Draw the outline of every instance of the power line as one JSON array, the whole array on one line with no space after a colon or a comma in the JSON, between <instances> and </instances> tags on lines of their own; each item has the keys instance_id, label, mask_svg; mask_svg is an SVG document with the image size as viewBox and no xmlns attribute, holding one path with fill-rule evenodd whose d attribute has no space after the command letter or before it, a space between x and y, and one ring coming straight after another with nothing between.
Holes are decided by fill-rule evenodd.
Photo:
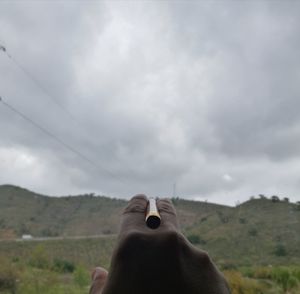
<instances>
[{"instance_id":1,"label":"power line","mask_svg":"<svg viewBox=\"0 0 300 294\"><path fill-rule=\"evenodd\" d=\"M33 81L35 85L41 89L44 93L50 99L63 111L68 114L69 118L71 118L73 122L75 122L77 125L86 130L86 127L79 122L74 116L74 115L69 112L64 106L60 104L54 96L43 86L35 76L17 61L7 50L6 46L0 44L0 51L2 51L19 69ZM132 172L133 173L135 172L131 169L132 168L127 167L127 170ZM4 44L3 41L2 44Z\"/></svg>"},{"instance_id":2,"label":"power line","mask_svg":"<svg viewBox=\"0 0 300 294\"><path fill-rule=\"evenodd\" d=\"M20 70L32 80L34 84L42 90L47 97L51 100L63 111L75 122L78 124L80 124L79 123L73 115L60 103L58 101L40 82L35 76L17 61L7 50L5 46L0 44L0 51L2 51Z\"/></svg>"},{"instance_id":3,"label":"power line","mask_svg":"<svg viewBox=\"0 0 300 294\"><path fill-rule=\"evenodd\" d=\"M76 149L71 146L51 132L46 129L46 128L41 126L36 122L14 107L5 101L4 101L2 97L0 95L0 103L1 103L13 112L17 114L25 120L32 124L33 125L41 131L62 145L67 149L72 152L78 156L82 159L86 161L91 165L97 168L97 169L101 169L111 176L111 177L120 182L123 184L125 184L122 180L110 171L102 166L102 167L99 166L93 161Z\"/></svg>"}]
</instances>

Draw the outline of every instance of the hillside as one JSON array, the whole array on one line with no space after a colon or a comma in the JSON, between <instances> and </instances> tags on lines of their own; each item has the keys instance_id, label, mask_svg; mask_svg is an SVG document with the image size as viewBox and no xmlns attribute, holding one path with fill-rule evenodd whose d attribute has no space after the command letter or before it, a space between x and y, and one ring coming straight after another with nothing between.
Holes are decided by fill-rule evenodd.
<instances>
[{"instance_id":1,"label":"hillside","mask_svg":"<svg viewBox=\"0 0 300 294\"><path fill-rule=\"evenodd\" d=\"M25 234L30 234L36 237L75 236L86 236L104 234L117 234L120 217L122 210L126 204L126 200L114 199L102 196L96 196L89 194L77 196L59 197L51 197L40 195L19 187L8 185L0 186L0 239L6 236L19 237ZM173 200L178 212L181 228L186 229L198 223L202 217L220 210L226 214L233 210L232 208L220 205L177 199L179 200Z\"/></svg>"},{"instance_id":2,"label":"hillside","mask_svg":"<svg viewBox=\"0 0 300 294\"><path fill-rule=\"evenodd\" d=\"M235 207L231 207L203 202L191 201L175 198L173 202L177 210L180 224L186 236L197 246L204 248L221 264L227 267L231 264L295 264L300 263L300 209L296 204L280 201L275 203L268 199L252 199ZM101 196L85 195L73 197L51 197L43 196L15 186L5 185L0 187L0 238L16 238L24 234L30 234L36 237L71 236L109 235L117 233L122 208L126 205L125 201Z\"/></svg>"},{"instance_id":3,"label":"hillside","mask_svg":"<svg viewBox=\"0 0 300 294\"><path fill-rule=\"evenodd\" d=\"M222 259L224 263L229 264L257 265L266 264L300 264L300 210L298 205L285 202L273 202L267 199L252 199L230 210L225 211L220 209L201 217L200 221L187 230L187 234L194 234L201 237L199 241L201 247Z\"/></svg>"},{"instance_id":4,"label":"hillside","mask_svg":"<svg viewBox=\"0 0 300 294\"><path fill-rule=\"evenodd\" d=\"M75 236L83 236L115 233L117 230L120 213L126 202L122 200L105 197L95 197L91 195L92 194L73 197L49 197L40 195L19 187L4 185L0 187L0 239L6 236L19 237L25 234L30 234L36 237Z\"/></svg>"}]
</instances>

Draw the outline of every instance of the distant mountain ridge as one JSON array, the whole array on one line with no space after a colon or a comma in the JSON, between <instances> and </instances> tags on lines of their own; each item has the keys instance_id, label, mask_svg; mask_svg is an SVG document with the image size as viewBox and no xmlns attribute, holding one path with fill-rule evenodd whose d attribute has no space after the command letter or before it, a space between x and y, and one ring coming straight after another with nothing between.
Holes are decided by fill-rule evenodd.
<instances>
[{"instance_id":1,"label":"distant mountain ridge","mask_svg":"<svg viewBox=\"0 0 300 294\"><path fill-rule=\"evenodd\" d=\"M227 263L231 260L235 263L240 260L243 264L256 262L260 264L279 263L300 263L300 209L299 204L267 199L263 197L259 199L252 199L235 207L180 199L172 199L177 211L181 227L186 236L197 246L204 248L219 258L223 257ZM11 185L1 185L0 190L0 239L17 238L27 233L35 237L75 236L108 235L117 233L119 225L120 216L123 208L126 204L125 200L87 194L82 196L54 197L43 196L22 188Z\"/></svg>"}]
</instances>

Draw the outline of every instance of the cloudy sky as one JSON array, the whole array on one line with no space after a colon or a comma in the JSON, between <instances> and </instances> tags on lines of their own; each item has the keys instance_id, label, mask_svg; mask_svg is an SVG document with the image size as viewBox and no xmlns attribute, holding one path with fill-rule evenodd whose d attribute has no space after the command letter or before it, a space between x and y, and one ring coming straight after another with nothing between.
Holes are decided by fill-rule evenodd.
<instances>
[{"instance_id":1,"label":"cloudy sky","mask_svg":"<svg viewBox=\"0 0 300 294\"><path fill-rule=\"evenodd\" d=\"M0 184L14 184L48 195L65 195L89 192L127 198L137 193L159 196L172 196L175 188L176 196L232 205L259 193L289 197L293 202L300 199L300 3L296 1L115 1L104 2L58 1L53 2L23 1L0 1L0 45L4 46L0 52L0 95L4 101L0 105ZM42 131L15 112L20 112L40 127Z\"/></svg>"}]
</instances>

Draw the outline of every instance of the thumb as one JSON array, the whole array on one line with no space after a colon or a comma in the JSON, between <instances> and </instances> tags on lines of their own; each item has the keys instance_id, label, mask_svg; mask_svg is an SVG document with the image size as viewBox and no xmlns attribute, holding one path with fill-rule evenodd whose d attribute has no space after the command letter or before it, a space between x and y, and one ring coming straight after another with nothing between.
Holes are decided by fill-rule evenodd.
<instances>
[{"instance_id":1,"label":"thumb","mask_svg":"<svg viewBox=\"0 0 300 294\"><path fill-rule=\"evenodd\" d=\"M89 294L101 294L105 284L107 277L108 273L104 268L100 267L96 267L93 271L91 276L92 280L92 283L90 289Z\"/></svg>"}]
</instances>

